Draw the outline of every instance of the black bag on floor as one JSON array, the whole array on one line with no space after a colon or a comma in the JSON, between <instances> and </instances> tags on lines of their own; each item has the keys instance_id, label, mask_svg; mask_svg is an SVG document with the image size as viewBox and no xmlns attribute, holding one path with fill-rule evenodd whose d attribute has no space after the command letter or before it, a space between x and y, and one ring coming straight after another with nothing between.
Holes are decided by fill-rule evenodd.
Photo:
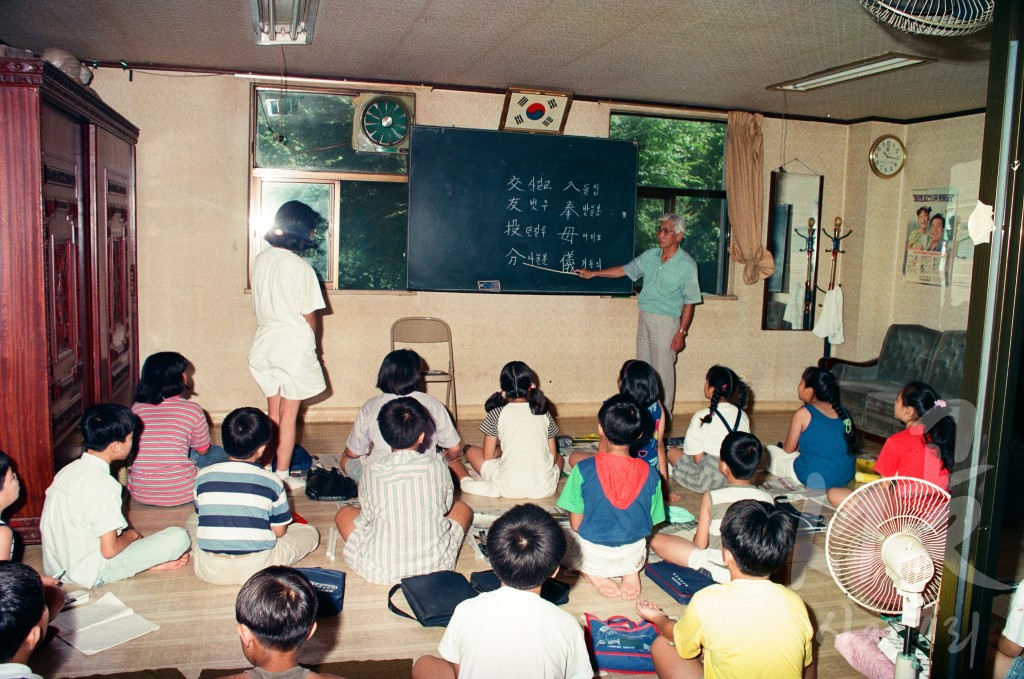
<instances>
[{"instance_id":1,"label":"black bag on floor","mask_svg":"<svg viewBox=\"0 0 1024 679\"><path fill-rule=\"evenodd\" d=\"M316 617L325 617L337 615L343 610L345 587L345 572L336 570L317 567L296 568L308 577L317 593L318 608Z\"/></svg>"},{"instance_id":2,"label":"black bag on floor","mask_svg":"<svg viewBox=\"0 0 1024 679\"><path fill-rule=\"evenodd\" d=\"M478 593L461 573L448 570L404 578L390 590L388 598L388 607L394 614L416 620L424 627L447 627L457 605L467 599L477 596ZM400 588L414 614L412 615L396 607L391 599Z\"/></svg>"},{"instance_id":3,"label":"black bag on floor","mask_svg":"<svg viewBox=\"0 0 1024 679\"><path fill-rule=\"evenodd\" d=\"M327 470L320 467L311 467L307 473L305 493L309 499L321 501L337 501L346 500L357 497L357 483L334 468Z\"/></svg>"}]
</instances>

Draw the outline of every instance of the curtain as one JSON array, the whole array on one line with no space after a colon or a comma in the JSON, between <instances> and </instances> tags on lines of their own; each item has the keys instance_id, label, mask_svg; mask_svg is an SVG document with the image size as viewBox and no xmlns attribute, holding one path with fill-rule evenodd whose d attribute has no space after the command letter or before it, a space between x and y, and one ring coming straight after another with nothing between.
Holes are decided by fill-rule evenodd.
<instances>
[{"instance_id":1,"label":"curtain","mask_svg":"<svg viewBox=\"0 0 1024 679\"><path fill-rule=\"evenodd\" d=\"M774 270L774 260L772 255L762 243L763 179L762 175L763 157L763 138L761 128L762 115L735 111L729 113L726 135L726 181L728 216L731 227L731 242L728 252L734 261L744 265L743 279L746 284L753 285L771 275Z\"/></svg>"}]
</instances>

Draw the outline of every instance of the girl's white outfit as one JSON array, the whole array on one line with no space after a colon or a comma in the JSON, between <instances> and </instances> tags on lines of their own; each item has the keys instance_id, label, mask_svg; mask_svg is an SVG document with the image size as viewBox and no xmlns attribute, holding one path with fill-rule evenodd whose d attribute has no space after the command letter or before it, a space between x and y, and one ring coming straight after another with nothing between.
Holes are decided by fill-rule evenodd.
<instances>
[{"instance_id":1,"label":"girl's white outfit","mask_svg":"<svg viewBox=\"0 0 1024 679\"><path fill-rule=\"evenodd\" d=\"M257 327L249 354L249 368L266 397L278 395L290 400L304 400L322 392L327 388L316 352L315 336L304 316L325 307L322 291L314 270L306 261L291 251L277 247L271 247L258 254L254 261L252 273L252 295Z\"/></svg>"},{"instance_id":2,"label":"girl's white outfit","mask_svg":"<svg viewBox=\"0 0 1024 679\"><path fill-rule=\"evenodd\" d=\"M489 412L480 426L481 433L500 439L501 456L484 462L480 471L481 478L493 484L503 498L535 499L547 497L553 494L561 473L550 451L549 439L558 435L558 428L550 414L535 415L531 412L529 403L510 403Z\"/></svg>"}]
</instances>

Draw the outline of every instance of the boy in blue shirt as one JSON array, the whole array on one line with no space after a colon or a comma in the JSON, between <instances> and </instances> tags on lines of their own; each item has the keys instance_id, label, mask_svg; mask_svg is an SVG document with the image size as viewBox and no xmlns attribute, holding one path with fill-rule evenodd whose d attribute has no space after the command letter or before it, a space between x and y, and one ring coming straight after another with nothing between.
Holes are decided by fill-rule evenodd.
<instances>
[{"instance_id":1,"label":"boy in blue shirt","mask_svg":"<svg viewBox=\"0 0 1024 679\"><path fill-rule=\"evenodd\" d=\"M630 396L618 394L605 401L599 412L599 433L608 440L608 450L578 463L569 475L557 504L570 513L570 524L577 535L582 558L578 570L605 596L613 598L636 599L642 590L639 574L647 558L647 539L654 525L666 520L659 471L644 460L631 456L630 447L641 445L649 436L650 427L645 425L646 411ZM620 577L620 582L615 582L612 577Z\"/></svg>"},{"instance_id":2,"label":"boy in blue shirt","mask_svg":"<svg viewBox=\"0 0 1024 679\"><path fill-rule=\"evenodd\" d=\"M230 460L201 469L196 479L195 498L197 517L194 533L197 545L194 561L196 575L205 581L215 584L242 584L257 571L272 565L292 565L314 550L320 540L315 527L300 524L289 527L292 518L284 483L276 474L261 467L259 462L271 435L270 419L261 411L252 407L236 409L229 414L222 425L223 446Z\"/></svg>"}]
</instances>

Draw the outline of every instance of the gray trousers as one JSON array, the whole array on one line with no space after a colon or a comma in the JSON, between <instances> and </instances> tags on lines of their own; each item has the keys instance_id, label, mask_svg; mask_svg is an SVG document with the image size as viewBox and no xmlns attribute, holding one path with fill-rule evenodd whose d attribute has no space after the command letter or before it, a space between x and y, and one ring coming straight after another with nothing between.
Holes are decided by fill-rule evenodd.
<instances>
[{"instance_id":1,"label":"gray trousers","mask_svg":"<svg viewBox=\"0 0 1024 679\"><path fill-rule=\"evenodd\" d=\"M636 341L636 354L638 359L648 362L659 375L664 393L663 405L670 416L673 410L675 395L675 368L677 353L671 349L671 344L680 327L680 318L659 315L643 311L639 311Z\"/></svg>"}]
</instances>

